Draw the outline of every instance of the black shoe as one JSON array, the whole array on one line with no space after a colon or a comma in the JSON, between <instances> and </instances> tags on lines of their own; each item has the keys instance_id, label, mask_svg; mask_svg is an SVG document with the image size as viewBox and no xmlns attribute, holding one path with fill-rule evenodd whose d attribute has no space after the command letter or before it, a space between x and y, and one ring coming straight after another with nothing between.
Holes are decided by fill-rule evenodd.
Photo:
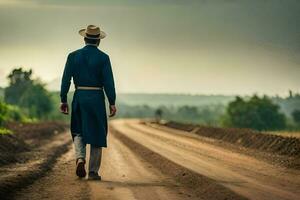
<instances>
[{"instance_id":1,"label":"black shoe","mask_svg":"<svg viewBox=\"0 0 300 200\"><path fill-rule=\"evenodd\" d=\"M85 160L83 159L77 159L76 166L76 175L81 178L84 178L86 176L85 165Z\"/></svg>"},{"instance_id":2,"label":"black shoe","mask_svg":"<svg viewBox=\"0 0 300 200\"><path fill-rule=\"evenodd\" d=\"M101 180L101 177L98 173L94 172L89 172L88 177L89 180Z\"/></svg>"}]
</instances>

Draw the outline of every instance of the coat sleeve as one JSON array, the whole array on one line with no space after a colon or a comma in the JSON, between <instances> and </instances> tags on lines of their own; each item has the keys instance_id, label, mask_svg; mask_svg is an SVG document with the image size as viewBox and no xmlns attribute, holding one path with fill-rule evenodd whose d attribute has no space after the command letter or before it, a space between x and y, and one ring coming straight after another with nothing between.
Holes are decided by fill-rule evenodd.
<instances>
[{"instance_id":1,"label":"coat sleeve","mask_svg":"<svg viewBox=\"0 0 300 200\"><path fill-rule=\"evenodd\" d=\"M67 95L69 91L72 75L72 69L71 71L72 66L71 59L71 54L69 54L66 62L62 78L61 83L61 89L60 94L62 104L67 102Z\"/></svg>"},{"instance_id":2,"label":"coat sleeve","mask_svg":"<svg viewBox=\"0 0 300 200\"><path fill-rule=\"evenodd\" d=\"M110 105L115 105L116 97L115 87L113 74L110 60L109 56L107 56L103 69L103 83L104 89Z\"/></svg>"}]
</instances>

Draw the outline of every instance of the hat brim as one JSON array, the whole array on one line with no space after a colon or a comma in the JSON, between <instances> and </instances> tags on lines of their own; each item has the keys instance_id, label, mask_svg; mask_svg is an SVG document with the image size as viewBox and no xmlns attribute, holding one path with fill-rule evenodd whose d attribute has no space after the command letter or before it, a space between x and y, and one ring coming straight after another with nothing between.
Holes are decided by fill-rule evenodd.
<instances>
[{"instance_id":1,"label":"hat brim","mask_svg":"<svg viewBox=\"0 0 300 200\"><path fill-rule=\"evenodd\" d=\"M100 31L100 33L99 37L90 37L86 35L86 29L81 29L80 31L79 29L79 34L84 37L90 39L102 39L106 37L106 33L102 31Z\"/></svg>"}]
</instances>

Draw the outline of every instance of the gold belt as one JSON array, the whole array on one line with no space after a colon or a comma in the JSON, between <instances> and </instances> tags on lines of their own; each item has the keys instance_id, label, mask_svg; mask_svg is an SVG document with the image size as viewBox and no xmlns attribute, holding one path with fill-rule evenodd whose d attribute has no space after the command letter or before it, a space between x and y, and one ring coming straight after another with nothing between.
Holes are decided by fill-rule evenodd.
<instances>
[{"instance_id":1,"label":"gold belt","mask_svg":"<svg viewBox=\"0 0 300 200\"><path fill-rule=\"evenodd\" d=\"M96 87L84 86L77 86L76 89L85 90L101 90L104 88L100 87Z\"/></svg>"}]
</instances>

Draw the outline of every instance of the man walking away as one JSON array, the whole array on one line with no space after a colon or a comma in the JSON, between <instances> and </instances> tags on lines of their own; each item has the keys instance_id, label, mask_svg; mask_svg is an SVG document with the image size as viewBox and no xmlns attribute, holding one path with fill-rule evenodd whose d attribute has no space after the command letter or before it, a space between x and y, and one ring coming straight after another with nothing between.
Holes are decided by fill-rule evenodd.
<instances>
[{"instance_id":1,"label":"man walking away","mask_svg":"<svg viewBox=\"0 0 300 200\"><path fill-rule=\"evenodd\" d=\"M67 60L62 77L60 97L61 97L61 104L60 109L63 114L68 114L69 110L67 100L67 96L70 86L70 82L72 78L76 89L73 97L71 117L71 133L75 148L76 164L76 172L77 176L82 178L86 176L85 164L86 162L86 145L90 143L90 157L88 171L88 178L94 180L101 180L101 177L98 173L100 168L102 152L102 147L107 147L107 117L106 112L104 91L109 101L110 117L114 116L116 112L115 102L116 98L114 79L109 56L97 48L99 46L101 39L105 38L106 34L98 27L90 24L86 29L79 30L79 34L84 37L85 45L84 47L69 54Z\"/></svg>"}]
</instances>

